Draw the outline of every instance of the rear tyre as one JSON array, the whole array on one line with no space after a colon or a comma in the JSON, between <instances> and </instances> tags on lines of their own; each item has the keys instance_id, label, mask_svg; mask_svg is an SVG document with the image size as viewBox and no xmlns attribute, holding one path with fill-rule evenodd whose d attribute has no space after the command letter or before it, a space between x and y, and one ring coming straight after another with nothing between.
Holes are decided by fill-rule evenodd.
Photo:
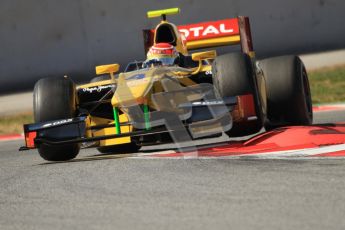
<instances>
[{"instance_id":1,"label":"rear tyre","mask_svg":"<svg viewBox=\"0 0 345 230\"><path fill-rule=\"evenodd\" d=\"M267 95L267 120L265 124L266 131L277 127L290 125L308 125L312 124L313 117L311 95L307 73L304 65L298 56L282 56L280 57L271 58L260 61L259 63L263 71L266 83Z\"/></svg>"},{"instance_id":2,"label":"rear tyre","mask_svg":"<svg viewBox=\"0 0 345 230\"><path fill-rule=\"evenodd\" d=\"M35 84L33 97L34 117L35 122L42 122L75 117L76 115L76 94L74 82L67 78L45 78L40 80ZM73 144L53 146L42 144L38 148L38 152L43 159L50 161L64 161L72 159L76 157L80 149L79 144Z\"/></svg>"},{"instance_id":3,"label":"rear tyre","mask_svg":"<svg viewBox=\"0 0 345 230\"><path fill-rule=\"evenodd\" d=\"M109 146L102 146L97 148L98 151L103 154L120 153L137 153L140 148L140 146L139 146L134 143L128 143L126 144L115 145Z\"/></svg>"},{"instance_id":4,"label":"rear tyre","mask_svg":"<svg viewBox=\"0 0 345 230\"><path fill-rule=\"evenodd\" d=\"M254 97L256 109L256 113L258 118L259 119L240 124L234 122L232 129L227 132L227 135L231 137L240 136L244 136L252 134L258 132L263 126L264 109L262 108L258 90L257 89L257 84L255 79L255 75L250 57L246 54L240 53L231 53L217 57L213 63L212 70L213 76L213 83L216 89L218 90L221 97L228 97L241 95L252 94Z\"/></svg>"}]
</instances>

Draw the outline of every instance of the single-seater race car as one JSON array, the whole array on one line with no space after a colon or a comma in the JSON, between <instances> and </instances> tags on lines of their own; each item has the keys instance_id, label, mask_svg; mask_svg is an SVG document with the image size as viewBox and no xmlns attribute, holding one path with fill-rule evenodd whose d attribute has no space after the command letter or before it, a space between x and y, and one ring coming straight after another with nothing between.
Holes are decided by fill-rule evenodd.
<instances>
[{"instance_id":1,"label":"single-seater race car","mask_svg":"<svg viewBox=\"0 0 345 230\"><path fill-rule=\"evenodd\" d=\"M295 125L308 125L312 123L312 105L307 73L301 60L296 56L288 56L276 57L258 61L255 57L248 17L241 16L236 18L180 26L176 26L167 21L167 15L179 13L179 8L168 9L148 12L148 18L161 17L161 21L155 29L144 30L144 44L147 59L141 62L130 62L124 72L118 74L119 64L104 65L95 67L97 76L87 84L76 86L70 77L52 78L45 78L38 81L34 88L34 115L35 123L24 125L25 140L26 144L21 150L37 148L42 158L49 161L63 161L75 158L81 147L95 147L102 153L120 153L137 151L141 146L171 142L180 143L191 140L219 136L225 133L230 137L238 137L257 133L263 128L270 130L280 126ZM240 45L241 51L218 56L214 50L190 53L191 50L219 47L227 45Z\"/></svg>"}]
</instances>

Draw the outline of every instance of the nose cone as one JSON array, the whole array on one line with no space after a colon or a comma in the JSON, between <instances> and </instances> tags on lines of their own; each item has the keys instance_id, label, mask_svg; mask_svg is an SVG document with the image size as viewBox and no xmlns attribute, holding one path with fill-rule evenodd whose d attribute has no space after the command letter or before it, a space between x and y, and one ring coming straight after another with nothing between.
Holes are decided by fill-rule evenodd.
<instances>
[{"instance_id":1,"label":"nose cone","mask_svg":"<svg viewBox=\"0 0 345 230\"><path fill-rule=\"evenodd\" d=\"M154 75L152 70L148 70L144 71L139 71L132 73L121 73L118 80L117 88L111 101L113 107L128 107L144 103L148 94L151 90L153 83L153 79Z\"/></svg>"}]
</instances>

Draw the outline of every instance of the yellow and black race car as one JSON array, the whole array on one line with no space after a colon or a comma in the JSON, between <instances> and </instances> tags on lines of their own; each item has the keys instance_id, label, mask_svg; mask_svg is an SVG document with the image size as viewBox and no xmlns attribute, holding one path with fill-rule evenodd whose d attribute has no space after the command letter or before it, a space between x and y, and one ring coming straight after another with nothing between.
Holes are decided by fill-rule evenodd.
<instances>
[{"instance_id":1,"label":"yellow and black race car","mask_svg":"<svg viewBox=\"0 0 345 230\"><path fill-rule=\"evenodd\" d=\"M120 153L137 151L141 146L172 142L179 143L195 139L213 137L225 133L231 137L244 136L259 132L263 127L267 130L286 125L307 125L312 123L312 105L307 73L301 60L295 56L278 57L257 61L253 49L249 19L241 16L237 18L188 25L176 26L166 20L167 15L179 13L179 8L168 9L148 12L148 18L161 17L162 19L155 29L144 30L144 44L147 60L129 63L124 72L118 74L119 64L96 66L96 77L88 84L76 86L69 77L53 78L45 78L38 81L34 89L34 124L24 125L25 141L27 145L20 150L37 148L43 158L50 161L62 161L72 159L77 155L81 147L95 147L102 153ZM218 56L215 50L189 53L191 50L222 46L226 45L240 45L241 51Z\"/></svg>"}]
</instances>

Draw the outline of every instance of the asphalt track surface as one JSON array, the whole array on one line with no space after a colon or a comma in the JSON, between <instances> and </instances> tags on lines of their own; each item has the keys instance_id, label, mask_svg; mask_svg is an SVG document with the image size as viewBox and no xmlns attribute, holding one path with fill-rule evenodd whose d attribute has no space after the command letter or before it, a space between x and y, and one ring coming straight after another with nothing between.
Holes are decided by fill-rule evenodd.
<instances>
[{"instance_id":1,"label":"asphalt track surface","mask_svg":"<svg viewBox=\"0 0 345 230\"><path fill-rule=\"evenodd\" d=\"M75 161L63 163L47 163L41 159L36 151L18 152L21 141L0 142L0 229L199 229L345 229L345 159L261 159L161 159L129 158L124 155L110 155L96 156L96 150L83 150ZM315 123L321 123L345 121L345 110L336 112L320 112L315 115Z\"/></svg>"}]
</instances>

